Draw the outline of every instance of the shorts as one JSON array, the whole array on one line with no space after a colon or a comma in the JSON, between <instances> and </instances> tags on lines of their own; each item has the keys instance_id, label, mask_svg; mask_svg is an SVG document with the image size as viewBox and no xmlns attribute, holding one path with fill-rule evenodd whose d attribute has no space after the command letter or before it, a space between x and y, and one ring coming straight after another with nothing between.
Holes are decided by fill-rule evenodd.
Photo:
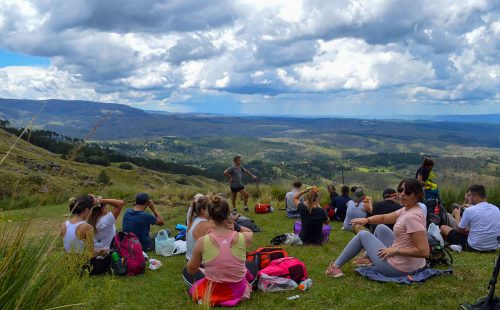
<instances>
[{"instance_id":1,"label":"shorts","mask_svg":"<svg viewBox=\"0 0 500 310\"><path fill-rule=\"evenodd\" d=\"M244 186L232 187L231 185L230 189L231 187L231 192L233 193L237 193L244 189L245 188Z\"/></svg>"}]
</instances>

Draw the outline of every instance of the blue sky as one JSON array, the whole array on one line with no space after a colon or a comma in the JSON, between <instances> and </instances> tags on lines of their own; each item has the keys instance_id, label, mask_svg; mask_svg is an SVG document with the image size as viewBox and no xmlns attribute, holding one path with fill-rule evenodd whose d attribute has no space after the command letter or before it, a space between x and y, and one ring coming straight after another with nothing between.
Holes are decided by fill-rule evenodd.
<instances>
[{"instance_id":1,"label":"blue sky","mask_svg":"<svg viewBox=\"0 0 500 310\"><path fill-rule=\"evenodd\" d=\"M34 99L74 99L121 103L141 108L177 112L202 112L230 114L344 116L370 115L374 117L404 114L467 114L500 113L500 2L492 0L376 0L372 1L338 0L319 1L307 0L220 0L215 6L211 1L177 0L106 0L69 1L2 0L0 4L0 97Z\"/></svg>"},{"instance_id":2,"label":"blue sky","mask_svg":"<svg viewBox=\"0 0 500 310\"><path fill-rule=\"evenodd\" d=\"M48 66L50 63L50 58L34 56L26 55L6 50L0 48L0 67L17 66Z\"/></svg>"}]
</instances>

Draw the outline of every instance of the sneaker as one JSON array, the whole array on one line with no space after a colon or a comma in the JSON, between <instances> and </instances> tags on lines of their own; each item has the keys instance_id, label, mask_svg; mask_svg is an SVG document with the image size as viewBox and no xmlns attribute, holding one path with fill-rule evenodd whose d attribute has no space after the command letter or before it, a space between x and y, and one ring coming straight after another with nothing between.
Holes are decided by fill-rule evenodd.
<instances>
[{"instance_id":1,"label":"sneaker","mask_svg":"<svg viewBox=\"0 0 500 310\"><path fill-rule=\"evenodd\" d=\"M343 273L341 269L336 267L335 268L334 262L332 262L325 272L326 275L329 276L336 278L339 278L343 276Z\"/></svg>"},{"instance_id":2,"label":"sneaker","mask_svg":"<svg viewBox=\"0 0 500 310\"><path fill-rule=\"evenodd\" d=\"M244 206L243 210L247 212L249 211L249 210L248 206Z\"/></svg>"},{"instance_id":3,"label":"sneaker","mask_svg":"<svg viewBox=\"0 0 500 310\"><path fill-rule=\"evenodd\" d=\"M373 262L369 259L371 258L365 257L359 257L354 260L353 259L353 264L357 266L358 267L363 267L372 266L373 264Z\"/></svg>"}]
</instances>

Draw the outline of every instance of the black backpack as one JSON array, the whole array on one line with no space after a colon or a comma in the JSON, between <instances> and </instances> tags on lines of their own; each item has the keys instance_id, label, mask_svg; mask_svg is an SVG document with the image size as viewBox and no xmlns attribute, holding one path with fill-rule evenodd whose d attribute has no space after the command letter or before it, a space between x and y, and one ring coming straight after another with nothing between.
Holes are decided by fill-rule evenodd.
<instances>
[{"instance_id":1,"label":"black backpack","mask_svg":"<svg viewBox=\"0 0 500 310\"><path fill-rule=\"evenodd\" d=\"M428 235L427 237L428 239L430 251L429 257L426 259L427 267L431 267L443 265L448 266L452 266L453 262L453 259L450 251L440 244L439 240L433 237Z\"/></svg>"},{"instance_id":2,"label":"black backpack","mask_svg":"<svg viewBox=\"0 0 500 310\"><path fill-rule=\"evenodd\" d=\"M438 227L442 225L450 225L449 219L445 208L442 202L439 198L432 198L434 199L429 199L424 202L427 208L427 212L426 225L427 227L432 223L436 224Z\"/></svg>"}]
</instances>

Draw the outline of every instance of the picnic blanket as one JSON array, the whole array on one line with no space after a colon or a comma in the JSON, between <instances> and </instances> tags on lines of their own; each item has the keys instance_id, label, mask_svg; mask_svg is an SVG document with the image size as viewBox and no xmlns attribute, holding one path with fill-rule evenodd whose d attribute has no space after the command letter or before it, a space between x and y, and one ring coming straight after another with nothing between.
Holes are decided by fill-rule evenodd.
<instances>
[{"instance_id":1,"label":"picnic blanket","mask_svg":"<svg viewBox=\"0 0 500 310\"><path fill-rule=\"evenodd\" d=\"M452 269L442 270L427 268L419 269L415 274L396 277L388 277L381 274L375 266L370 266L368 267L359 267L355 269L359 274L366 277L371 280L382 282L392 282L402 284L407 284L422 283L431 278L435 276L450 274L454 274Z\"/></svg>"}]
</instances>

